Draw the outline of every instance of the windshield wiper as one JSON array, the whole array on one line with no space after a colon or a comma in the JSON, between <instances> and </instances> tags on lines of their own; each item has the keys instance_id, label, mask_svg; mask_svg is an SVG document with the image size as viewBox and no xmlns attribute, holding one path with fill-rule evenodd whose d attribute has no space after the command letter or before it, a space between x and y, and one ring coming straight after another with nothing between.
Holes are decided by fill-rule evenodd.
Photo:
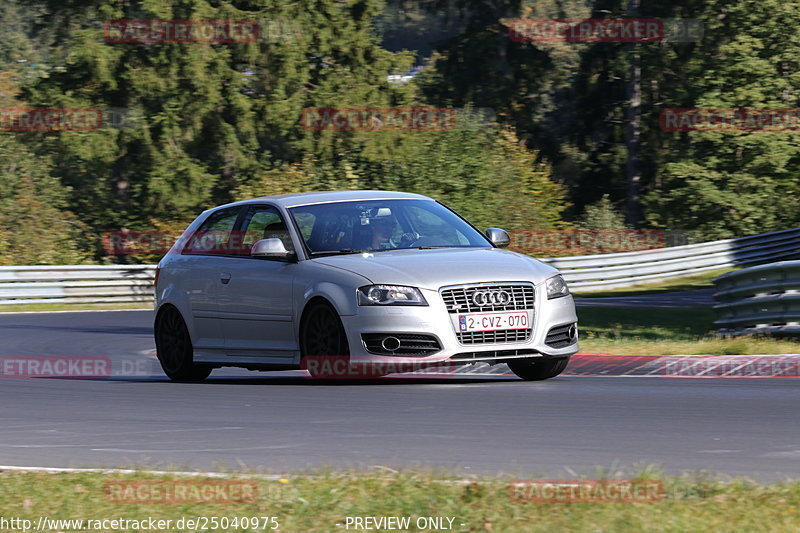
<instances>
[{"instance_id":1,"label":"windshield wiper","mask_svg":"<svg viewBox=\"0 0 800 533\"><path fill-rule=\"evenodd\" d=\"M316 257L328 255L339 255L350 254L367 253L372 252L372 250L360 249L342 249L338 250L321 251L313 252L309 255Z\"/></svg>"},{"instance_id":2,"label":"windshield wiper","mask_svg":"<svg viewBox=\"0 0 800 533\"><path fill-rule=\"evenodd\" d=\"M401 250L393 248L387 249L345 249L326 251L311 252L311 257L317 257L329 255L337 255L354 254L369 253L369 254L381 252L385 252L399 250Z\"/></svg>"}]
</instances>

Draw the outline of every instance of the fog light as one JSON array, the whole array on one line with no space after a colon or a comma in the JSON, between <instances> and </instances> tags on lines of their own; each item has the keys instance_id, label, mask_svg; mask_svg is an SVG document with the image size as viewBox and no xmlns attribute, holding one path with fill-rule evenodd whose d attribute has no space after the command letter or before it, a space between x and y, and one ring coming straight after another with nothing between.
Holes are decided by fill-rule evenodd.
<instances>
[{"instance_id":1,"label":"fog light","mask_svg":"<svg viewBox=\"0 0 800 533\"><path fill-rule=\"evenodd\" d=\"M381 342L381 347L387 351L394 352L399 349L401 345L401 341L396 337L392 336L388 336L383 338Z\"/></svg>"}]
</instances>

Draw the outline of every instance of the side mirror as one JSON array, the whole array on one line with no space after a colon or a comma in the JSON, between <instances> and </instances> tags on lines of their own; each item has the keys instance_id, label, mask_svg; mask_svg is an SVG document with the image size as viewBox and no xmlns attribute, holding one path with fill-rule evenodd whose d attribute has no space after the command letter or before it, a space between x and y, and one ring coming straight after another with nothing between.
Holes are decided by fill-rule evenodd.
<instances>
[{"instance_id":1,"label":"side mirror","mask_svg":"<svg viewBox=\"0 0 800 533\"><path fill-rule=\"evenodd\" d=\"M485 233L486 237L496 246L501 248L506 247L510 244L510 237L508 233L504 230L499 228L488 228Z\"/></svg>"},{"instance_id":2,"label":"side mirror","mask_svg":"<svg viewBox=\"0 0 800 533\"><path fill-rule=\"evenodd\" d=\"M269 238L255 242L251 249L251 256L265 259L280 260L289 260L296 256L294 252L287 251L281 239L275 238Z\"/></svg>"}]
</instances>

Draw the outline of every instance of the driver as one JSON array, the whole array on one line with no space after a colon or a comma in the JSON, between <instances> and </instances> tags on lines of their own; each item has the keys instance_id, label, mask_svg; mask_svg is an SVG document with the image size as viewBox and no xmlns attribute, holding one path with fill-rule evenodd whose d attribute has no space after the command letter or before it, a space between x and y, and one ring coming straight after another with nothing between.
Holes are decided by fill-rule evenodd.
<instances>
[{"instance_id":1,"label":"driver","mask_svg":"<svg viewBox=\"0 0 800 533\"><path fill-rule=\"evenodd\" d=\"M397 226L396 218L392 215L378 216L371 219L369 224L372 230L372 234L371 249L375 250L396 248L397 244L393 242L391 238Z\"/></svg>"}]
</instances>

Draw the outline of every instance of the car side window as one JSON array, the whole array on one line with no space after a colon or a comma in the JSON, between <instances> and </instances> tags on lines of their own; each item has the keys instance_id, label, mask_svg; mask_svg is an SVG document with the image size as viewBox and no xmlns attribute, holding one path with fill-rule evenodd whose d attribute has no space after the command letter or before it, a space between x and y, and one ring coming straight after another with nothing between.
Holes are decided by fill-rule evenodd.
<instances>
[{"instance_id":1,"label":"car side window","mask_svg":"<svg viewBox=\"0 0 800 533\"><path fill-rule=\"evenodd\" d=\"M303 239L307 241L311 236L315 223L316 217L313 213L303 212L297 212L294 217L296 221Z\"/></svg>"},{"instance_id":2,"label":"car side window","mask_svg":"<svg viewBox=\"0 0 800 533\"><path fill-rule=\"evenodd\" d=\"M240 207L233 207L214 212L206 219L190 238L183 251L184 254L201 255L224 255L229 253L229 243L231 235L240 211Z\"/></svg>"},{"instance_id":3,"label":"car side window","mask_svg":"<svg viewBox=\"0 0 800 533\"><path fill-rule=\"evenodd\" d=\"M241 246L237 255L249 255L253 244L261 239L277 238L282 241L287 251L294 251L294 246L292 242L289 230L283 218L275 207L269 206L250 206L246 213L239 233L241 237Z\"/></svg>"}]
</instances>

